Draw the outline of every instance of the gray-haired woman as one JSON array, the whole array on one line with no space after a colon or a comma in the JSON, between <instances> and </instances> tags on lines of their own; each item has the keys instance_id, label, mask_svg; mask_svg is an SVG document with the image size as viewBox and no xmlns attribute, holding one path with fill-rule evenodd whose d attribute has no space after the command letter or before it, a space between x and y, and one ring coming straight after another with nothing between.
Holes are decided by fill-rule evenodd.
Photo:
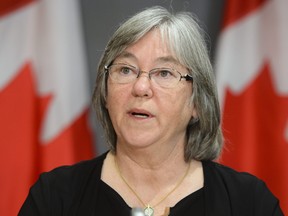
<instances>
[{"instance_id":1,"label":"gray-haired woman","mask_svg":"<svg viewBox=\"0 0 288 216\"><path fill-rule=\"evenodd\" d=\"M251 175L235 171L212 161L220 155L222 146L222 136L220 126L220 112L213 74L202 32L194 18L188 13L172 14L162 7L153 7L140 12L121 25L109 41L99 65L93 100L98 117L104 128L110 151L92 160L83 162L67 167L61 167L42 175L38 181L32 188L19 214L22 215L129 215L133 206L142 208L146 216L175 215L183 216L190 215L205 216L257 215L262 216L283 215L280 209L278 200L273 196L262 181Z\"/></svg>"}]
</instances>

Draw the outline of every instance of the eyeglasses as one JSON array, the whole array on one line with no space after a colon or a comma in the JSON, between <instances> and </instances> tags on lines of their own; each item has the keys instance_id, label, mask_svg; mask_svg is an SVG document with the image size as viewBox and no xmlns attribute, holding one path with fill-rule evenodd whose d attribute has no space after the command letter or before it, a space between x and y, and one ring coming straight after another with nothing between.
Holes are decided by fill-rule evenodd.
<instances>
[{"instance_id":1,"label":"eyeglasses","mask_svg":"<svg viewBox=\"0 0 288 216\"><path fill-rule=\"evenodd\" d=\"M181 79L185 79L187 81L193 81L193 77L191 75L187 74L183 75L179 72L176 70L172 68L155 68L151 70L148 72L142 71L139 69L131 65L119 63L116 63L109 66L105 66L105 72L108 73L111 80L117 83L121 84L125 84L133 82L138 78L139 78L142 73L147 73L149 79L159 86L165 88L172 88L176 86L181 80Z\"/></svg>"}]
</instances>

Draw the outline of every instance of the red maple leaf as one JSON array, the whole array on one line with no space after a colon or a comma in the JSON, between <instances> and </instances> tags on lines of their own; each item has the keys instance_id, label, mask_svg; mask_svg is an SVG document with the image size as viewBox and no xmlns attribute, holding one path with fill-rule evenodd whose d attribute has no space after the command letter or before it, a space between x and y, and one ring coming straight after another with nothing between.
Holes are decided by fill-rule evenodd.
<instances>
[{"instance_id":1,"label":"red maple leaf","mask_svg":"<svg viewBox=\"0 0 288 216\"><path fill-rule=\"evenodd\" d=\"M90 128L87 122L88 112L88 108L82 112L79 116L75 116L67 127L62 129L56 136L45 143L41 143L40 132L49 105L52 105L52 94L43 96L37 95L36 81L33 75L35 74L31 63L26 63L19 70L13 78L11 82L6 85L4 89L0 91L0 176L0 215L17 215L19 209L28 193L29 189L41 172L46 171L64 164L71 164L81 160L88 159L93 156L92 139ZM0 0L0 18L10 14L16 10L28 5L37 0Z\"/></svg>"},{"instance_id":2,"label":"red maple leaf","mask_svg":"<svg viewBox=\"0 0 288 216\"><path fill-rule=\"evenodd\" d=\"M40 97L37 93L33 69L31 64L27 62L19 71L14 79L0 93L0 145L0 164L5 165L0 167L1 176L0 181L1 190L0 197L0 215L9 215L4 209L8 209L10 215L16 215L19 209L28 193L29 189L41 172L50 170L61 165L74 163L78 161L91 158L93 155L91 132L87 123L88 111L84 112L80 116L76 117L72 123L61 131L56 137L46 143L41 143L40 132L47 109L53 98L50 94Z\"/></svg>"},{"instance_id":3,"label":"red maple leaf","mask_svg":"<svg viewBox=\"0 0 288 216\"><path fill-rule=\"evenodd\" d=\"M0 172L1 174L0 183L3 187L1 190L1 196L0 209L10 209L15 211L12 215L16 215L17 211L27 194L29 188L36 179L40 171L40 166L39 161L40 156L39 147L39 134L42 118L51 98L49 95L41 98L37 96L31 64L27 62L19 71L14 79L9 83L5 89L0 92L0 120L1 118L0 127L0 164L2 164ZM2 194L6 197L1 198Z\"/></svg>"},{"instance_id":4,"label":"red maple leaf","mask_svg":"<svg viewBox=\"0 0 288 216\"><path fill-rule=\"evenodd\" d=\"M280 203L288 204L288 143L287 138L288 116L288 96L282 96L277 93L273 85L269 65L265 64L258 76L245 90L238 95L227 89L225 104L223 112L223 131L225 139L225 149L221 158L221 162L238 170L243 171L247 171L259 177L264 180L275 195L280 199ZM288 207L283 205L282 208L286 208L287 213Z\"/></svg>"}]
</instances>

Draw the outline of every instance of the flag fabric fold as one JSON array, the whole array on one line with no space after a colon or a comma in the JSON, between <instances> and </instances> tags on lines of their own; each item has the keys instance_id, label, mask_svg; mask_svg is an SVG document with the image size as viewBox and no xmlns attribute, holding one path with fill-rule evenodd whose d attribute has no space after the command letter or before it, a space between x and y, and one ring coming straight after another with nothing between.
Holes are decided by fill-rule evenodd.
<instances>
[{"instance_id":1,"label":"flag fabric fold","mask_svg":"<svg viewBox=\"0 0 288 216\"><path fill-rule=\"evenodd\" d=\"M28 192L30 187L35 181L41 172L50 170L60 165L72 164L78 161L91 158L94 154L92 143L92 137L88 120L89 98L87 73L82 36L80 9L78 1L74 0L2 0L0 4L0 111L0 208L0 215L16 215Z\"/></svg>"},{"instance_id":2,"label":"flag fabric fold","mask_svg":"<svg viewBox=\"0 0 288 216\"><path fill-rule=\"evenodd\" d=\"M226 5L223 28L219 38L215 65L218 89L223 116L222 126L225 139L225 147L221 159L222 163L226 164L240 171L247 171L263 179L271 190L280 200L280 205L284 212L288 214L288 101L288 66L287 62L288 50L288 27L287 23L288 15L286 11L288 4L287 0L227 0Z\"/></svg>"}]
</instances>

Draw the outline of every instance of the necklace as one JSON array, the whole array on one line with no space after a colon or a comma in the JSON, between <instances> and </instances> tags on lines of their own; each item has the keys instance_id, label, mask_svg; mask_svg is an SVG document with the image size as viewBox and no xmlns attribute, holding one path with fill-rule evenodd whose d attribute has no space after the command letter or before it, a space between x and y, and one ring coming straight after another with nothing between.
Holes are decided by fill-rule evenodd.
<instances>
[{"instance_id":1,"label":"necklace","mask_svg":"<svg viewBox=\"0 0 288 216\"><path fill-rule=\"evenodd\" d=\"M116 169L119 175L123 181L126 185L137 198L141 203L144 207L144 212L145 216L153 216L154 214L154 208L164 201L170 195L178 188L187 176L190 168L190 162L185 173L182 177L178 182L174 188L170 191L154 205L154 207L148 204L145 204L144 202L134 189L133 189L124 177L121 172L117 163L116 158L114 155L114 161ZM165 211L166 212L168 211L167 215L169 214L169 210L166 208Z\"/></svg>"}]
</instances>

